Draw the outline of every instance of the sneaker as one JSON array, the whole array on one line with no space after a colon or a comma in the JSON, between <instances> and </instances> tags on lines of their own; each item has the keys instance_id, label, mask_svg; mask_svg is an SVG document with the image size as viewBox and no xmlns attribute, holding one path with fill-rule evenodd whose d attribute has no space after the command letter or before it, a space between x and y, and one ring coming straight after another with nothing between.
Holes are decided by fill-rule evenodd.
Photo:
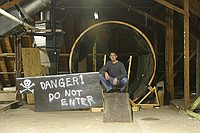
<instances>
[{"instance_id":1,"label":"sneaker","mask_svg":"<svg viewBox=\"0 0 200 133\"><path fill-rule=\"evenodd\" d=\"M112 89L106 92L107 93L113 93L115 91Z\"/></svg>"}]
</instances>

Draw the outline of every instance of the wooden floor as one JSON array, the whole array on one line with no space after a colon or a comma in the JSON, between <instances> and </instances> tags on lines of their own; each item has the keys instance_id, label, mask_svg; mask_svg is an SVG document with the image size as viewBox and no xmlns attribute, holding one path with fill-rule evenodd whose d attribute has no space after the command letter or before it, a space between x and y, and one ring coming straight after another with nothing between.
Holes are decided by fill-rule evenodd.
<instances>
[{"instance_id":1,"label":"wooden floor","mask_svg":"<svg viewBox=\"0 0 200 133\"><path fill-rule=\"evenodd\" d=\"M185 114L184 110L177 110L170 106L165 106L161 108L146 109L142 109L138 112L133 112L134 118L133 123L103 123L103 112L93 113L88 110L66 111L61 111L43 112L37 113L39 112L34 112L34 106L25 104L19 108L15 109L10 109L6 111L0 112L0 131L3 133L47 133L45 132L52 133L85 133L164 133L162 132L169 133L199 133L200 129L200 122L192 118Z\"/></svg>"}]
</instances>

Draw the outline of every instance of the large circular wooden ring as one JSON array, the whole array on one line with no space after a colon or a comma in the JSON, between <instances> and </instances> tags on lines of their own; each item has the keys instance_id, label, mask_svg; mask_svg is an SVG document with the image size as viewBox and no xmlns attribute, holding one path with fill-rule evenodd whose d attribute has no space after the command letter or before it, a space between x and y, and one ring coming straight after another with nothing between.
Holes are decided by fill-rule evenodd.
<instances>
[{"instance_id":1,"label":"large circular wooden ring","mask_svg":"<svg viewBox=\"0 0 200 133\"><path fill-rule=\"evenodd\" d=\"M148 44L151 50L153 57L154 61L154 65L153 72L152 76L148 84L149 85L151 84L155 75L156 69L156 58L155 53L153 47L151 43L144 33L134 26L128 23L120 21L102 21L104 22L100 22L89 27L82 32L75 41L71 49L69 59L69 69L71 74L72 72L72 58L74 50L74 49L79 41L86 33L92 29L105 24L117 24L126 26L131 28L138 32L146 41Z\"/></svg>"}]
</instances>

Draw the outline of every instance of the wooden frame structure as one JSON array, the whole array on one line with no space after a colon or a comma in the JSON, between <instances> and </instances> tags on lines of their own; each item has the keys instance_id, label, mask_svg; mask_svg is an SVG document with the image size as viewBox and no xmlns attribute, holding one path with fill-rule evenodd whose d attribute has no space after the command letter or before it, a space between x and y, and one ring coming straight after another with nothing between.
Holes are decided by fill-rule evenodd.
<instances>
[{"instance_id":1,"label":"wooden frame structure","mask_svg":"<svg viewBox=\"0 0 200 133\"><path fill-rule=\"evenodd\" d=\"M149 87L149 92L137 103L136 103L132 100L130 98L130 102L133 107L149 108L152 108L156 106L160 106L160 104L157 91L157 87L154 86L153 89L150 85ZM144 102L145 99L148 98L149 95L151 94L154 93L156 97L156 103L151 103L145 104L141 103ZM128 76L127 74L129 80L130 77L131 69L132 60L132 56L129 56L129 60L128 71L127 70ZM107 57L108 56L104 55L103 64L104 66L106 63L106 61ZM128 85L126 88L126 92L128 92ZM102 89L102 93L103 95L103 91ZM104 99L104 94L103 97Z\"/></svg>"},{"instance_id":2,"label":"wooden frame structure","mask_svg":"<svg viewBox=\"0 0 200 133\"><path fill-rule=\"evenodd\" d=\"M154 50L152 45L150 41L144 33L136 27L128 23L120 21L105 21L98 23L91 26L84 30L78 37L75 41L72 47L70 52L69 63L69 70L71 74L72 72L72 62L74 50L76 46L82 37L88 32L93 29L102 25L109 24L114 24L123 25L132 29L136 31L144 38L148 45L151 51L154 61L153 63L154 63L153 73L152 74L151 78L148 83L149 87L150 86L154 78L156 70L156 58Z\"/></svg>"},{"instance_id":3,"label":"wooden frame structure","mask_svg":"<svg viewBox=\"0 0 200 133\"><path fill-rule=\"evenodd\" d=\"M170 92L172 98L174 98L174 79L171 77L174 77L174 73L173 64L174 66L173 57L174 53L172 53L173 49L173 44L174 36L171 36L172 33L173 35L173 11L175 11L182 14L184 19L184 91L185 107L187 110L190 106L190 78L189 71L190 73L189 67L190 69L190 65L189 58L190 60L189 47L189 8L190 4L189 0L185 0L180 4L183 4L184 9L179 8L168 2L164 0L154 0L157 2L161 4L170 9L172 10L168 12L167 24L166 29L167 33L166 38L166 43L168 43L166 46L166 50L167 50L166 54L168 54L167 59L168 59L166 65L166 71L167 87ZM196 2L191 2L191 4L194 4ZM196 7L194 8L198 10L200 10L196 8ZM199 14L195 14L198 16L199 16ZM192 13L193 11L194 9L192 9ZM172 41L172 45L171 43ZM168 45L170 46L167 46Z\"/></svg>"},{"instance_id":4,"label":"wooden frame structure","mask_svg":"<svg viewBox=\"0 0 200 133\"><path fill-rule=\"evenodd\" d=\"M71 74L72 72L72 62L74 50L76 46L80 40L86 33L95 28L105 24L117 24L126 26L138 32L145 40L149 46L153 56L154 62L153 74L152 74L151 78L148 83L148 86L150 86L152 82L155 75L156 67L155 68L156 64L156 58L155 53L153 47L151 43L144 33L141 31L136 27L132 25L125 22L117 21L105 21L98 23L91 26L84 30L78 37L75 41L71 49L69 60L69 70ZM154 89L150 89L150 94L146 93L149 94L145 97L147 97L153 92L155 92L157 96L157 91L154 91ZM135 102L131 100L131 104L133 105L137 105L134 103ZM95 51L97 50L93 49L93 55L96 55ZM159 102L157 102L156 106L159 105ZM93 62L93 66L95 66L95 62ZM104 59L106 58L106 56L104 56ZM104 64L106 61L104 60ZM96 46L92 47L95 48L95 47ZM125 90L128 91L128 89ZM132 56L131 59L132 61ZM141 105L142 101L140 104ZM130 63L129 65L131 65Z\"/></svg>"},{"instance_id":5,"label":"wooden frame structure","mask_svg":"<svg viewBox=\"0 0 200 133\"><path fill-rule=\"evenodd\" d=\"M2 84L4 86L13 86L15 83L16 76L15 73L16 75L15 68L15 53L13 53L14 49L13 51L13 43L12 45L11 41L9 37L4 37L1 41L2 45L0 47L0 72Z\"/></svg>"},{"instance_id":6,"label":"wooden frame structure","mask_svg":"<svg viewBox=\"0 0 200 133\"><path fill-rule=\"evenodd\" d=\"M150 85L149 88L148 86L149 92L137 103L136 104L136 105L142 108L152 108L158 106L160 106L159 98L158 97L157 89L154 85L153 89ZM156 103L141 103L147 98L149 98L147 97L151 94L154 93L156 97L155 96Z\"/></svg>"}]
</instances>

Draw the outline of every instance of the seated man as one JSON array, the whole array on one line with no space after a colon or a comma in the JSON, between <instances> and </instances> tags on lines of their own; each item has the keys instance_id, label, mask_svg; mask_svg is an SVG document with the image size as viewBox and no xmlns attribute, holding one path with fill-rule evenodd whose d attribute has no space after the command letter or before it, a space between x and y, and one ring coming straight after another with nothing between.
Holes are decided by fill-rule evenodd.
<instances>
[{"instance_id":1,"label":"seated man","mask_svg":"<svg viewBox=\"0 0 200 133\"><path fill-rule=\"evenodd\" d=\"M116 86L118 89L120 86L120 92L124 93L125 91L126 93L126 86L128 83L127 72L125 68L123 63L117 60L117 56L116 52L110 52L110 57L111 61L109 61L101 68L99 72L100 80L102 83L104 87L106 92L111 92L114 86Z\"/></svg>"}]
</instances>

